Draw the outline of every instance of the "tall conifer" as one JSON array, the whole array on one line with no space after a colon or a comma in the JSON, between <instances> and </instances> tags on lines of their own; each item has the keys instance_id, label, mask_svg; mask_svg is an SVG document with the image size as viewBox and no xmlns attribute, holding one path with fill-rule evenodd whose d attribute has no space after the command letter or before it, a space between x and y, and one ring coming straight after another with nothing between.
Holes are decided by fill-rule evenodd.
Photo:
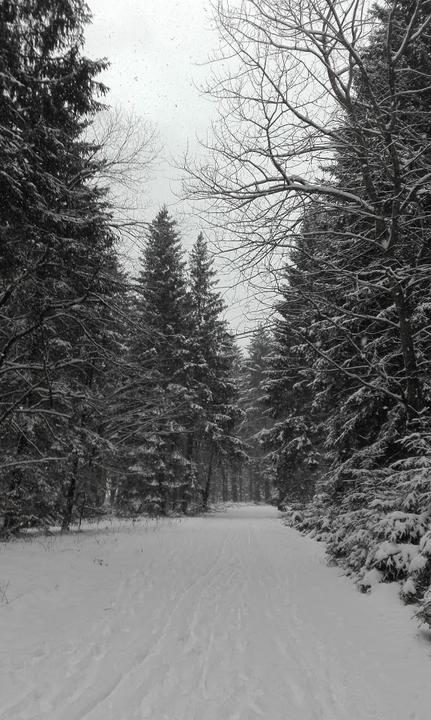
<instances>
[{"instance_id":1,"label":"tall conifer","mask_svg":"<svg viewBox=\"0 0 431 720\"><path fill-rule=\"evenodd\" d=\"M187 455L187 438L190 431L190 408L192 397L190 370L189 311L183 252L175 222L164 207L150 225L142 258L142 268L137 280L136 313L138 328L130 344L130 355L134 368L131 386L132 402L136 403L135 426L130 452L131 457L130 472L135 495L144 508L163 514L173 510L185 510L189 499L191 482L190 465Z\"/></svg>"},{"instance_id":2,"label":"tall conifer","mask_svg":"<svg viewBox=\"0 0 431 720\"><path fill-rule=\"evenodd\" d=\"M207 508L211 489L216 473L233 462L240 462L243 457L241 444L233 430L240 416L238 402L238 390L234 377L235 348L224 317L225 305L216 287L217 282L213 259L210 254L206 241L200 233L192 249L190 257L190 295L191 317L193 334L191 343L193 375L196 405L193 435L190 437L191 451L197 471L203 506Z\"/></svg>"},{"instance_id":3,"label":"tall conifer","mask_svg":"<svg viewBox=\"0 0 431 720\"><path fill-rule=\"evenodd\" d=\"M0 440L4 452L1 494L4 529L7 533L26 523L63 513L64 491L73 501L76 471L86 453L82 440L82 421L88 411L88 374L93 366L95 343L88 354L81 342L94 336L97 312L92 311L108 294L115 262L108 212L96 180L100 166L94 158L95 148L82 140L82 132L100 107L98 99L106 90L95 78L106 64L81 55L84 25L89 19L88 7L80 0L19 0L15 2L4 1L0 6L0 198L0 303L2 311L0 326Z\"/></svg>"}]
</instances>

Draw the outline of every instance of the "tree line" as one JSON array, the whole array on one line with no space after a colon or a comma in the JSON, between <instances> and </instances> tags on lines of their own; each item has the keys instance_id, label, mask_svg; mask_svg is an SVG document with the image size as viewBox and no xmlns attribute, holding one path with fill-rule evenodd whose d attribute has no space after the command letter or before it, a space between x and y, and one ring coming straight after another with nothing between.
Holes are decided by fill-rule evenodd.
<instances>
[{"instance_id":1,"label":"tree line","mask_svg":"<svg viewBox=\"0 0 431 720\"><path fill-rule=\"evenodd\" d=\"M250 485L243 482L243 467L248 452L240 430L244 415L240 377L243 360L224 318L226 308L218 290L213 258L202 234L198 236L187 263L176 223L165 207L145 226L115 207L115 188L127 196L129 168L135 182L153 150L152 135L134 137L130 121L124 128L115 116L106 115L106 87L96 79L107 63L88 59L83 53L84 30L91 17L83 0L6 0L0 4L0 442L0 534L7 538L25 528L59 525L66 531L75 521L104 512L166 514L206 510L212 500L248 499ZM131 227L142 248L137 278L125 272L119 258Z\"/></svg>"},{"instance_id":2,"label":"tree line","mask_svg":"<svg viewBox=\"0 0 431 720\"><path fill-rule=\"evenodd\" d=\"M385 0L371 7L363 1L291 0L246 0L242 3L219 2L217 16L224 65L209 90L221 103L220 118L204 164L189 167L188 195L213 203L216 223L223 223L252 262L277 257L279 264L272 267L278 286L277 316L261 382L261 412L272 420L260 430L259 441L270 457L281 504L293 524L327 542L328 554L351 573L364 591L379 581L399 580L405 601L421 601L420 618L430 620L431 532L430 282L431 274L430 4L425 0Z\"/></svg>"}]
</instances>

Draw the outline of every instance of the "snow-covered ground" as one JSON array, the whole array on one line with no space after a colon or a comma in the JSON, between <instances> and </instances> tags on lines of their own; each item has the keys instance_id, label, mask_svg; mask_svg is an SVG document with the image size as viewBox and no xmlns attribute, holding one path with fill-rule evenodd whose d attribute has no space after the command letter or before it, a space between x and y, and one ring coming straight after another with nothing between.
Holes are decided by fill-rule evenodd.
<instances>
[{"instance_id":1,"label":"snow-covered ground","mask_svg":"<svg viewBox=\"0 0 431 720\"><path fill-rule=\"evenodd\" d=\"M428 720L431 716L431 639L410 620L411 610L398 603L394 587L380 586L372 596L362 596L336 569L325 566L322 547L281 524L277 511L270 507L239 506L206 518L117 524L67 536L34 539L0 546L0 720L322 720Z\"/></svg>"}]
</instances>

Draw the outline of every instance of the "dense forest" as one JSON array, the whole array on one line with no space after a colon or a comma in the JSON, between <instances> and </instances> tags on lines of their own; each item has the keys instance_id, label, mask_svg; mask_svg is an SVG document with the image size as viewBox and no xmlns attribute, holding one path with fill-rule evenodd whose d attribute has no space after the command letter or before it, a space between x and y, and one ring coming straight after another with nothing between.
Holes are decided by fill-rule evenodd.
<instances>
[{"instance_id":1,"label":"dense forest","mask_svg":"<svg viewBox=\"0 0 431 720\"><path fill-rule=\"evenodd\" d=\"M407 601L422 600L419 617L430 621L431 537L430 326L431 234L430 135L431 19L429 2L386 0L370 7L365 3L250 0L241 4L219 3L217 23L222 41L220 54L230 72L221 69L209 90L221 105L220 118L203 164L189 167L188 194L197 200L211 202L219 222L236 237L243 255L248 252L251 263L270 259L278 290L277 316L260 381L262 417L259 442L269 455L280 504L291 524L327 543L329 556L348 571L365 591L378 582L400 580L402 597Z\"/></svg>"},{"instance_id":2,"label":"dense forest","mask_svg":"<svg viewBox=\"0 0 431 720\"><path fill-rule=\"evenodd\" d=\"M179 225L165 206L149 224L121 219L111 187L119 180L116 168L132 165L140 143L126 162L109 146L126 147L119 128L95 132L109 102L108 89L97 79L106 62L87 58L83 51L85 27L92 19L82 0L4 0L0 5L0 534L6 539L28 527L69 529L72 524L104 513L166 515L203 512L215 501L277 502L291 524L327 543L329 555L352 575L365 592L376 582L399 580L404 600L420 602L419 617L431 621L431 412L430 401L431 325L430 281L431 277L431 18L428 0L384 0L369 10L366 3L248 0L217 5L216 21L220 38L220 72L208 90L219 103L220 114L202 164L186 165L185 197L202 205L209 224L223 229L253 267L265 263L277 295L275 321L263 318L244 351L228 326L213 253L204 233L197 233L191 252L185 253ZM141 247L136 273L125 272L122 260L123 240L131 225Z\"/></svg>"},{"instance_id":3,"label":"dense forest","mask_svg":"<svg viewBox=\"0 0 431 720\"><path fill-rule=\"evenodd\" d=\"M90 60L83 55L84 28L90 19L86 5L78 0L1 3L1 228L1 371L0 384L1 490L0 508L1 534L7 538L25 528L59 524L64 531L79 519L107 512L162 515L206 510L210 501L250 498L270 498L269 482L262 491L258 479L245 481L244 468L248 461L247 440L241 427L246 405L240 379L244 361L224 318L226 308L218 290L213 258L203 235L199 234L187 260L176 222L163 207L151 223L131 223L141 248L137 278L122 270L122 242L130 224L117 209L111 185L126 187L140 165L140 153L151 138L142 137L116 112L106 115L106 88L96 79L106 63Z\"/></svg>"}]
</instances>

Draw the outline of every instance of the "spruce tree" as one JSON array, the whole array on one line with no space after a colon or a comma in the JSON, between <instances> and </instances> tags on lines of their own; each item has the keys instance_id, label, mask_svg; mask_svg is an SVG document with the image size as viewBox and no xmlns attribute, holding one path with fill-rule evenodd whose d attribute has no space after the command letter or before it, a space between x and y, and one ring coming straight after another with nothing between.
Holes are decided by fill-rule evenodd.
<instances>
[{"instance_id":1,"label":"spruce tree","mask_svg":"<svg viewBox=\"0 0 431 720\"><path fill-rule=\"evenodd\" d=\"M187 439L190 432L192 393L190 368L189 306L182 247L175 221L170 217L166 208L162 209L150 225L142 258L142 268L136 283L135 315L137 323L136 331L130 342L130 360L133 370L125 400L130 402L129 416L133 429L129 452L129 488L139 508L163 515L173 510L186 510L191 491L192 478L187 450Z\"/></svg>"},{"instance_id":2,"label":"spruce tree","mask_svg":"<svg viewBox=\"0 0 431 720\"><path fill-rule=\"evenodd\" d=\"M259 325L254 331L247 350L247 354L241 369L241 404L244 414L240 427L240 432L249 458L246 468L248 483L248 496L250 500L259 501L264 500L268 502L272 499L273 469L273 459L269 452L267 431L271 424L265 386L267 379L269 357L272 349L273 339L263 324Z\"/></svg>"},{"instance_id":3,"label":"spruce tree","mask_svg":"<svg viewBox=\"0 0 431 720\"><path fill-rule=\"evenodd\" d=\"M204 509L207 509L211 491L216 475L231 465L242 461L243 455L241 444L234 431L235 427L240 415L238 403L238 390L234 377L235 349L224 318L225 305L216 287L217 282L214 263L202 233L200 233L191 251L189 275L190 279L190 298L192 333L191 353L195 406L193 433L189 436L190 448L196 471Z\"/></svg>"},{"instance_id":4,"label":"spruce tree","mask_svg":"<svg viewBox=\"0 0 431 720\"><path fill-rule=\"evenodd\" d=\"M362 51L362 67L354 79L355 101L340 121L338 146L330 172L334 188L350 192L375 206L374 218L365 216L358 208L340 201L329 206L322 197L309 204L286 271L287 282L280 307L289 347L302 366L311 401L302 397L303 416L324 417L325 450L330 462L329 474L318 483L315 504L298 523L328 540L329 553L356 575L363 590L377 580L403 580L403 595L408 599L421 597L430 581L431 569L428 549L431 457L429 437L429 280L430 242L428 177L429 135L429 36L421 31L427 12L408 3L385 4L374 10L374 30ZM295 359L287 349L279 371L295 369ZM415 43L404 42L414 32L418 33ZM301 405L294 410L296 419L301 416Z\"/></svg>"},{"instance_id":5,"label":"spruce tree","mask_svg":"<svg viewBox=\"0 0 431 720\"><path fill-rule=\"evenodd\" d=\"M89 17L87 6L80 0L43 1L20 0L0 4L0 153L0 192L2 199L0 210L0 301L2 312L0 324L0 436L3 449L1 491L4 532L11 532L25 524L53 521L73 499L70 481L83 457L82 428L91 403L88 378L97 341L97 308L109 297L114 260L114 238L109 228L109 213L96 180L100 166L94 159L95 147L82 141L82 132L100 107L99 98L106 90L95 78L106 64L82 56L83 28ZM83 342L94 340L91 353L84 350Z\"/></svg>"}]
</instances>

